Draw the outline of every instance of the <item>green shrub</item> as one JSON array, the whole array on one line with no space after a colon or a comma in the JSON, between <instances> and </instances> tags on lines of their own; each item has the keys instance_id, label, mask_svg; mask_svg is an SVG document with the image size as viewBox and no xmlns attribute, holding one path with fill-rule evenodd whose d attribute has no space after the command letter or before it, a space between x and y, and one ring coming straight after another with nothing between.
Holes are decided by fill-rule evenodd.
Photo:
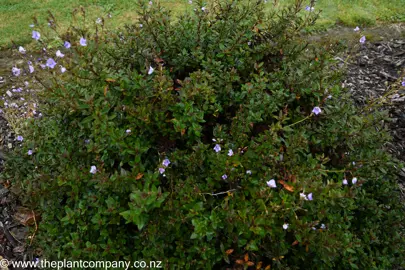
<instances>
[{"instance_id":1,"label":"green shrub","mask_svg":"<svg viewBox=\"0 0 405 270\"><path fill-rule=\"evenodd\" d=\"M203 10L201 1L194 5L195 10L175 19L157 4L142 4L138 22L119 31L109 31L102 21L94 32L81 23L55 38L51 33L38 41L38 48L51 43L43 62L58 49L66 55L57 62L68 69L63 75L56 67L42 70L36 62L35 79L45 88L41 93L43 117L26 121L23 145L9 157L1 177L24 189L27 203L35 206L42 216L36 240L47 258L109 260L162 260L166 269L218 269L225 266L246 267L253 264L259 269L270 266L276 269L387 269L403 261L403 210L396 185L396 172L399 164L382 149L389 136L385 129L378 128L387 115L383 112L361 112L338 86L339 74L330 71L331 58L327 47L317 48L306 43L301 30L314 22L318 15L301 8L300 2L278 14L264 14L262 2L217 1ZM63 41L71 41L71 49L63 48ZM81 36L87 39L86 47L79 44Z\"/></svg>"}]
</instances>

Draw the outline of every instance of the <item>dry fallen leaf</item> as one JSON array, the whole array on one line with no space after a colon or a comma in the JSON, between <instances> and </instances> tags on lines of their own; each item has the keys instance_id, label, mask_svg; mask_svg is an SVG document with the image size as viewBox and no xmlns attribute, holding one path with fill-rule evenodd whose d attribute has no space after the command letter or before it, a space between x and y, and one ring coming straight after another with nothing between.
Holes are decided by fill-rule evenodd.
<instances>
[{"instance_id":1,"label":"dry fallen leaf","mask_svg":"<svg viewBox=\"0 0 405 270\"><path fill-rule=\"evenodd\" d=\"M227 255L231 255L229 254L233 253L234 249L228 249L226 252Z\"/></svg>"},{"instance_id":2,"label":"dry fallen leaf","mask_svg":"<svg viewBox=\"0 0 405 270\"><path fill-rule=\"evenodd\" d=\"M40 216L39 215L34 213L34 211L24 207L19 207L18 206L17 211L14 215L14 219L23 225L26 226L34 225L37 220L38 222L38 220Z\"/></svg>"},{"instance_id":3,"label":"dry fallen leaf","mask_svg":"<svg viewBox=\"0 0 405 270\"><path fill-rule=\"evenodd\" d=\"M277 181L282 185L283 185L284 188L288 191L292 192L294 191L294 187L286 183L282 180Z\"/></svg>"},{"instance_id":4,"label":"dry fallen leaf","mask_svg":"<svg viewBox=\"0 0 405 270\"><path fill-rule=\"evenodd\" d=\"M136 177L136 181L137 180L141 179L144 175L145 174L139 173L138 174Z\"/></svg>"}]
</instances>

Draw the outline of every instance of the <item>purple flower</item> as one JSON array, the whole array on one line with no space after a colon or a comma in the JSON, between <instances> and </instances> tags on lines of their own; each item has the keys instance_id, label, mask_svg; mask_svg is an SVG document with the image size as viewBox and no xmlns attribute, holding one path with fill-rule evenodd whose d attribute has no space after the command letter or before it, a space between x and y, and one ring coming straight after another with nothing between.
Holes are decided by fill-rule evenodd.
<instances>
[{"instance_id":1,"label":"purple flower","mask_svg":"<svg viewBox=\"0 0 405 270\"><path fill-rule=\"evenodd\" d=\"M347 179L343 179L342 184L344 185L348 185L348 183Z\"/></svg>"},{"instance_id":2,"label":"purple flower","mask_svg":"<svg viewBox=\"0 0 405 270\"><path fill-rule=\"evenodd\" d=\"M66 68L62 66L60 66L60 69L61 73L62 73L66 72Z\"/></svg>"},{"instance_id":3,"label":"purple flower","mask_svg":"<svg viewBox=\"0 0 405 270\"><path fill-rule=\"evenodd\" d=\"M149 5L152 5L153 4L152 1L149 1Z\"/></svg>"},{"instance_id":4,"label":"purple flower","mask_svg":"<svg viewBox=\"0 0 405 270\"><path fill-rule=\"evenodd\" d=\"M40 38L40 33L36 31L32 31L32 38L36 40L39 40Z\"/></svg>"},{"instance_id":5,"label":"purple flower","mask_svg":"<svg viewBox=\"0 0 405 270\"><path fill-rule=\"evenodd\" d=\"M163 160L162 164L164 167L168 167L170 163L171 163L169 159L165 158L167 159Z\"/></svg>"},{"instance_id":6,"label":"purple flower","mask_svg":"<svg viewBox=\"0 0 405 270\"><path fill-rule=\"evenodd\" d=\"M300 198L306 200L308 200L307 195L306 197L305 193L300 193Z\"/></svg>"},{"instance_id":7,"label":"purple flower","mask_svg":"<svg viewBox=\"0 0 405 270\"><path fill-rule=\"evenodd\" d=\"M321 111L320 107L314 107L312 111L312 114L313 112L316 116L317 115L321 113Z\"/></svg>"},{"instance_id":8,"label":"purple flower","mask_svg":"<svg viewBox=\"0 0 405 270\"><path fill-rule=\"evenodd\" d=\"M225 180L229 177L225 174L223 176L222 174L222 179Z\"/></svg>"},{"instance_id":9,"label":"purple flower","mask_svg":"<svg viewBox=\"0 0 405 270\"><path fill-rule=\"evenodd\" d=\"M314 7L306 6L305 10L308 11L313 11L314 9Z\"/></svg>"},{"instance_id":10,"label":"purple flower","mask_svg":"<svg viewBox=\"0 0 405 270\"><path fill-rule=\"evenodd\" d=\"M277 188L276 183L274 179L272 179L266 182L268 187L272 188L276 188L276 186Z\"/></svg>"},{"instance_id":11,"label":"purple flower","mask_svg":"<svg viewBox=\"0 0 405 270\"><path fill-rule=\"evenodd\" d=\"M355 28L352 30L356 32L360 31L360 29L357 25L356 28Z\"/></svg>"},{"instance_id":12,"label":"purple flower","mask_svg":"<svg viewBox=\"0 0 405 270\"><path fill-rule=\"evenodd\" d=\"M97 170L96 166L92 165L94 166L91 166L90 174L91 172L91 174L95 174Z\"/></svg>"},{"instance_id":13,"label":"purple flower","mask_svg":"<svg viewBox=\"0 0 405 270\"><path fill-rule=\"evenodd\" d=\"M362 36L359 41L360 43L364 44L366 40L366 37L364 36Z\"/></svg>"},{"instance_id":14,"label":"purple flower","mask_svg":"<svg viewBox=\"0 0 405 270\"><path fill-rule=\"evenodd\" d=\"M80 40L80 45L83 46L87 46L87 40L83 37L81 37Z\"/></svg>"},{"instance_id":15,"label":"purple flower","mask_svg":"<svg viewBox=\"0 0 405 270\"><path fill-rule=\"evenodd\" d=\"M29 65L29 72L32 73L34 72L34 67L31 65Z\"/></svg>"},{"instance_id":16,"label":"purple flower","mask_svg":"<svg viewBox=\"0 0 405 270\"><path fill-rule=\"evenodd\" d=\"M163 168L159 168L160 175L161 173L162 175L165 171L165 169Z\"/></svg>"},{"instance_id":17,"label":"purple flower","mask_svg":"<svg viewBox=\"0 0 405 270\"><path fill-rule=\"evenodd\" d=\"M201 10L204 11L207 9L204 7L202 7Z\"/></svg>"},{"instance_id":18,"label":"purple flower","mask_svg":"<svg viewBox=\"0 0 405 270\"><path fill-rule=\"evenodd\" d=\"M17 141L21 141L19 142L23 141L23 137L20 135L18 136L17 137Z\"/></svg>"},{"instance_id":19,"label":"purple flower","mask_svg":"<svg viewBox=\"0 0 405 270\"><path fill-rule=\"evenodd\" d=\"M21 46L19 46L19 52L23 54L25 54L26 50Z\"/></svg>"},{"instance_id":20,"label":"purple flower","mask_svg":"<svg viewBox=\"0 0 405 270\"><path fill-rule=\"evenodd\" d=\"M356 177L352 179L352 184L356 184L357 182L357 178Z\"/></svg>"},{"instance_id":21,"label":"purple flower","mask_svg":"<svg viewBox=\"0 0 405 270\"><path fill-rule=\"evenodd\" d=\"M60 58L63 58L64 56L63 52L62 54L60 50L59 50L56 52L56 56Z\"/></svg>"},{"instance_id":22,"label":"purple flower","mask_svg":"<svg viewBox=\"0 0 405 270\"><path fill-rule=\"evenodd\" d=\"M21 72L21 70L16 67L13 67L12 70L13 75L15 76L19 76Z\"/></svg>"},{"instance_id":23,"label":"purple flower","mask_svg":"<svg viewBox=\"0 0 405 270\"><path fill-rule=\"evenodd\" d=\"M33 151L31 149L27 151L29 152L26 154L31 155L33 154Z\"/></svg>"},{"instance_id":24,"label":"purple flower","mask_svg":"<svg viewBox=\"0 0 405 270\"><path fill-rule=\"evenodd\" d=\"M71 46L70 42L66 41L64 43L64 47L67 49L69 49Z\"/></svg>"},{"instance_id":25,"label":"purple flower","mask_svg":"<svg viewBox=\"0 0 405 270\"><path fill-rule=\"evenodd\" d=\"M221 151L221 148L219 144L216 144L214 148L212 148L216 151L215 152L219 153L217 152Z\"/></svg>"},{"instance_id":26,"label":"purple flower","mask_svg":"<svg viewBox=\"0 0 405 270\"><path fill-rule=\"evenodd\" d=\"M53 58L49 58L46 63L46 66L52 69L56 66L57 63L55 62Z\"/></svg>"},{"instance_id":27,"label":"purple flower","mask_svg":"<svg viewBox=\"0 0 405 270\"><path fill-rule=\"evenodd\" d=\"M313 194L311 193L307 195L307 199L310 201L314 200L313 199Z\"/></svg>"},{"instance_id":28,"label":"purple flower","mask_svg":"<svg viewBox=\"0 0 405 270\"><path fill-rule=\"evenodd\" d=\"M151 65L148 71L148 75L150 75L154 72L154 68L152 68Z\"/></svg>"},{"instance_id":29,"label":"purple flower","mask_svg":"<svg viewBox=\"0 0 405 270\"><path fill-rule=\"evenodd\" d=\"M233 156L233 154L234 154L232 149L229 149L228 154L228 156Z\"/></svg>"},{"instance_id":30,"label":"purple flower","mask_svg":"<svg viewBox=\"0 0 405 270\"><path fill-rule=\"evenodd\" d=\"M131 133L131 131L132 130L128 129L126 131L127 135L129 133Z\"/></svg>"},{"instance_id":31,"label":"purple flower","mask_svg":"<svg viewBox=\"0 0 405 270\"><path fill-rule=\"evenodd\" d=\"M405 88L405 78L403 82L402 80L402 84L401 82L402 86L404 86Z\"/></svg>"},{"instance_id":32,"label":"purple flower","mask_svg":"<svg viewBox=\"0 0 405 270\"><path fill-rule=\"evenodd\" d=\"M289 224L288 223L284 223L286 224L282 224L284 225L282 226L284 230L287 230L289 228Z\"/></svg>"},{"instance_id":33,"label":"purple flower","mask_svg":"<svg viewBox=\"0 0 405 270\"><path fill-rule=\"evenodd\" d=\"M251 175L252 174L251 170L247 170L246 173L247 174Z\"/></svg>"}]
</instances>

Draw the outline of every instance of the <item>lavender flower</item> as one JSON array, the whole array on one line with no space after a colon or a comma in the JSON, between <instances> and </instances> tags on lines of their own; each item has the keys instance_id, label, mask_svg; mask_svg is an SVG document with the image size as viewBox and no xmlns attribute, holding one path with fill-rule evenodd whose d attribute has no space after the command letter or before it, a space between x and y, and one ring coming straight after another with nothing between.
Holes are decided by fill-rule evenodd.
<instances>
[{"instance_id":1,"label":"lavender flower","mask_svg":"<svg viewBox=\"0 0 405 270\"><path fill-rule=\"evenodd\" d=\"M139 27L142 28L143 26L143 24L140 24Z\"/></svg>"},{"instance_id":2,"label":"lavender flower","mask_svg":"<svg viewBox=\"0 0 405 270\"><path fill-rule=\"evenodd\" d=\"M163 160L162 164L164 167L168 167L170 163L171 163L169 159L165 158L167 159Z\"/></svg>"},{"instance_id":3,"label":"lavender flower","mask_svg":"<svg viewBox=\"0 0 405 270\"><path fill-rule=\"evenodd\" d=\"M307 195L306 197L305 193L300 193L300 198L306 200L308 200Z\"/></svg>"},{"instance_id":4,"label":"lavender flower","mask_svg":"<svg viewBox=\"0 0 405 270\"><path fill-rule=\"evenodd\" d=\"M21 70L16 67L13 67L12 70L13 75L15 76L19 76L21 72Z\"/></svg>"},{"instance_id":5,"label":"lavender flower","mask_svg":"<svg viewBox=\"0 0 405 270\"><path fill-rule=\"evenodd\" d=\"M29 72L32 73L34 72L34 67L31 65L29 65Z\"/></svg>"},{"instance_id":6,"label":"lavender flower","mask_svg":"<svg viewBox=\"0 0 405 270\"><path fill-rule=\"evenodd\" d=\"M67 49L69 49L71 46L70 42L66 41L64 43L64 47Z\"/></svg>"},{"instance_id":7,"label":"lavender flower","mask_svg":"<svg viewBox=\"0 0 405 270\"><path fill-rule=\"evenodd\" d=\"M60 69L61 73L62 73L66 72L66 68L62 66L60 66Z\"/></svg>"},{"instance_id":8,"label":"lavender flower","mask_svg":"<svg viewBox=\"0 0 405 270\"><path fill-rule=\"evenodd\" d=\"M165 171L165 169L163 168L159 168L160 175L161 173L162 175Z\"/></svg>"},{"instance_id":9,"label":"lavender flower","mask_svg":"<svg viewBox=\"0 0 405 270\"><path fill-rule=\"evenodd\" d=\"M320 107L314 107L312 111L312 114L313 112L316 116L317 115L321 113L321 111Z\"/></svg>"},{"instance_id":10,"label":"lavender flower","mask_svg":"<svg viewBox=\"0 0 405 270\"><path fill-rule=\"evenodd\" d=\"M312 201L313 199L313 194L311 193L307 195L307 200Z\"/></svg>"},{"instance_id":11,"label":"lavender flower","mask_svg":"<svg viewBox=\"0 0 405 270\"><path fill-rule=\"evenodd\" d=\"M352 30L356 32L360 31L360 29L357 25L356 28L355 28Z\"/></svg>"},{"instance_id":12,"label":"lavender flower","mask_svg":"<svg viewBox=\"0 0 405 270\"><path fill-rule=\"evenodd\" d=\"M233 154L234 154L232 149L229 149L228 154L228 156L233 156Z\"/></svg>"},{"instance_id":13,"label":"lavender flower","mask_svg":"<svg viewBox=\"0 0 405 270\"><path fill-rule=\"evenodd\" d=\"M404 81L402 81L401 85L405 87L405 78Z\"/></svg>"},{"instance_id":14,"label":"lavender flower","mask_svg":"<svg viewBox=\"0 0 405 270\"><path fill-rule=\"evenodd\" d=\"M21 46L19 46L19 52L23 54L25 54L26 50Z\"/></svg>"},{"instance_id":15,"label":"lavender flower","mask_svg":"<svg viewBox=\"0 0 405 270\"><path fill-rule=\"evenodd\" d=\"M148 71L148 75L150 75L154 72L154 68L152 68L151 65Z\"/></svg>"},{"instance_id":16,"label":"lavender flower","mask_svg":"<svg viewBox=\"0 0 405 270\"><path fill-rule=\"evenodd\" d=\"M348 185L348 183L347 179L343 179L342 184L344 185Z\"/></svg>"},{"instance_id":17,"label":"lavender flower","mask_svg":"<svg viewBox=\"0 0 405 270\"><path fill-rule=\"evenodd\" d=\"M28 150L27 154L30 155L34 154L32 153L34 152L30 149L31 150Z\"/></svg>"},{"instance_id":18,"label":"lavender flower","mask_svg":"<svg viewBox=\"0 0 405 270\"><path fill-rule=\"evenodd\" d=\"M360 43L364 44L366 40L366 37L364 36L362 36L359 41Z\"/></svg>"},{"instance_id":19,"label":"lavender flower","mask_svg":"<svg viewBox=\"0 0 405 270\"><path fill-rule=\"evenodd\" d=\"M352 180L352 184L356 184L357 182L357 178L355 176Z\"/></svg>"},{"instance_id":20,"label":"lavender flower","mask_svg":"<svg viewBox=\"0 0 405 270\"><path fill-rule=\"evenodd\" d=\"M282 224L284 225L282 226L284 230L287 230L289 228L289 224L288 223L284 223L286 224Z\"/></svg>"},{"instance_id":21,"label":"lavender flower","mask_svg":"<svg viewBox=\"0 0 405 270\"><path fill-rule=\"evenodd\" d=\"M219 153L217 152L221 151L221 148L219 144L216 144L214 148L213 148L215 152Z\"/></svg>"},{"instance_id":22,"label":"lavender flower","mask_svg":"<svg viewBox=\"0 0 405 270\"><path fill-rule=\"evenodd\" d=\"M204 7L202 7L201 10L204 11L207 9Z\"/></svg>"},{"instance_id":23,"label":"lavender flower","mask_svg":"<svg viewBox=\"0 0 405 270\"><path fill-rule=\"evenodd\" d=\"M308 11L313 11L314 9L314 7L306 6L305 10Z\"/></svg>"},{"instance_id":24,"label":"lavender flower","mask_svg":"<svg viewBox=\"0 0 405 270\"><path fill-rule=\"evenodd\" d=\"M95 174L97 170L96 166L92 165L94 166L91 166L90 174L91 172L91 174Z\"/></svg>"},{"instance_id":25,"label":"lavender flower","mask_svg":"<svg viewBox=\"0 0 405 270\"><path fill-rule=\"evenodd\" d=\"M326 228L325 224L321 224L320 228L322 229L326 229Z\"/></svg>"},{"instance_id":26,"label":"lavender flower","mask_svg":"<svg viewBox=\"0 0 405 270\"><path fill-rule=\"evenodd\" d=\"M152 5L154 3L151 1L149 1L149 5Z\"/></svg>"},{"instance_id":27,"label":"lavender flower","mask_svg":"<svg viewBox=\"0 0 405 270\"><path fill-rule=\"evenodd\" d=\"M83 46L87 46L87 40L83 37L81 37L80 40L80 45Z\"/></svg>"},{"instance_id":28,"label":"lavender flower","mask_svg":"<svg viewBox=\"0 0 405 270\"><path fill-rule=\"evenodd\" d=\"M22 142L23 141L23 137L20 135L18 136L17 137L17 141L18 141Z\"/></svg>"},{"instance_id":29,"label":"lavender flower","mask_svg":"<svg viewBox=\"0 0 405 270\"><path fill-rule=\"evenodd\" d=\"M56 56L60 58L63 58L64 56L63 52L62 54L60 50L59 50L56 52Z\"/></svg>"},{"instance_id":30,"label":"lavender flower","mask_svg":"<svg viewBox=\"0 0 405 270\"><path fill-rule=\"evenodd\" d=\"M252 174L251 170L247 170L246 173L247 174L251 175Z\"/></svg>"},{"instance_id":31,"label":"lavender flower","mask_svg":"<svg viewBox=\"0 0 405 270\"><path fill-rule=\"evenodd\" d=\"M32 31L32 38L36 40L39 40L40 38L40 33L36 31Z\"/></svg>"},{"instance_id":32,"label":"lavender flower","mask_svg":"<svg viewBox=\"0 0 405 270\"><path fill-rule=\"evenodd\" d=\"M132 130L128 129L126 131L127 134L131 133L131 131Z\"/></svg>"},{"instance_id":33,"label":"lavender flower","mask_svg":"<svg viewBox=\"0 0 405 270\"><path fill-rule=\"evenodd\" d=\"M277 188L276 183L274 179L272 179L266 182L268 187L272 188L276 188L276 186Z\"/></svg>"},{"instance_id":34,"label":"lavender flower","mask_svg":"<svg viewBox=\"0 0 405 270\"><path fill-rule=\"evenodd\" d=\"M223 176L222 174L222 179L225 180L229 177L225 174Z\"/></svg>"},{"instance_id":35,"label":"lavender flower","mask_svg":"<svg viewBox=\"0 0 405 270\"><path fill-rule=\"evenodd\" d=\"M56 66L57 63L55 62L53 58L49 58L46 63L46 66L52 69Z\"/></svg>"}]
</instances>

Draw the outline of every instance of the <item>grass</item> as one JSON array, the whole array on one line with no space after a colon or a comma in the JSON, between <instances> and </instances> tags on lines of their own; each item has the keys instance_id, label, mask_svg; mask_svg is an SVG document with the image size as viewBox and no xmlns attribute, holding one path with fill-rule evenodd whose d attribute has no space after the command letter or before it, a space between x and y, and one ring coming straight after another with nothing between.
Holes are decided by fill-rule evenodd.
<instances>
[{"instance_id":1,"label":"grass","mask_svg":"<svg viewBox=\"0 0 405 270\"><path fill-rule=\"evenodd\" d=\"M126 23L130 23L136 19L136 4L139 0L67 0L63 1L59 0L1 0L0 9L0 48L4 48L10 46L12 40L19 44L29 43L31 40L31 29L29 26L33 20L33 15L45 21L48 10L52 12L59 21L59 23L62 27L68 25L71 19L71 13L74 8L81 6L85 8L90 17L96 17L104 15L109 12L112 14L111 22L111 26L121 26ZM405 21L405 0L318 0L315 6L316 10L322 10L321 16L314 29L326 29L336 24L341 24L349 26L368 26L380 23L399 22ZM174 11L175 13L191 8L188 3L188 0L160 0L162 4ZM282 7L294 2L294 0L278 0L278 8ZM267 4L269 9L273 8L273 0L269 0Z\"/></svg>"}]
</instances>

